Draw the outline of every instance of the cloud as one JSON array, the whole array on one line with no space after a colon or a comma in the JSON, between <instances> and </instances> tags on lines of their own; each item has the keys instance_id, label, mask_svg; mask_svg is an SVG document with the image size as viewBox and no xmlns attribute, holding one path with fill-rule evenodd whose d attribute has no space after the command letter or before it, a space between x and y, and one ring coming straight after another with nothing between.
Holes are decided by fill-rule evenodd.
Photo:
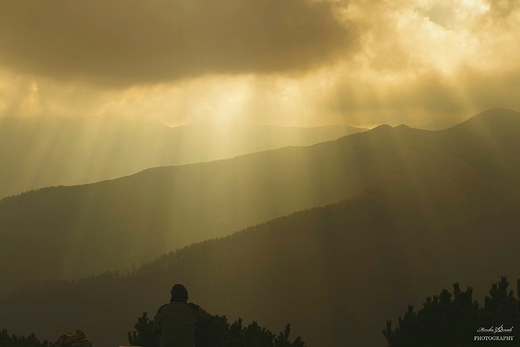
<instances>
[{"instance_id":1,"label":"cloud","mask_svg":"<svg viewBox=\"0 0 520 347\"><path fill-rule=\"evenodd\" d=\"M78 1L62 0L44 1L22 0L14 1L0 0L0 64L20 71L62 80L80 80L109 85L125 85L164 82L208 74L279 73L306 71L344 56L356 47L357 31L354 25L336 16L336 7L345 4L322 1L290 0L145 0L100 0Z\"/></svg>"},{"instance_id":2,"label":"cloud","mask_svg":"<svg viewBox=\"0 0 520 347\"><path fill-rule=\"evenodd\" d=\"M14 76L10 71L0 70L0 116L12 115L23 116L32 116L40 113L42 109L39 87L36 81L29 77Z\"/></svg>"},{"instance_id":3,"label":"cloud","mask_svg":"<svg viewBox=\"0 0 520 347\"><path fill-rule=\"evenodd\" d=\"M443 119L450 117L464 115L467 110L464 101L460 99L459 90L452 80L433 71L423 73L425 74L398 78L381 83L381 81L372 81L351 79L351 83L343 83L339 82L332 97L326 101L332 111L337 113L339 118L344 118L348 123L357 124L369 124L374 125L385 123L394 125L403 123L408 124L426 123L433 119Z\"/></svg>"},{"instance_id":4,"label":"cloud","mask_svg":"<svg viewBox=\"0 0 520 347\"><path fill-rule=\"evenodd\" d=\"M480 111L495 107L503 107L510 108L516 111L520 111L520 98L518 98L518 92L520 85L520 66L514 67L507 67L502 70L485 72L468 68L461 70L460 77L460 83L462 83L464 91L469 103L476 109Z\"/></svg>"},{"instance_id":5,"label":"cloud","mask_svg":"<svg viewBox=\"0 0 520 347\"><path fill-rule=\"evenodd\" d=\"M502 19L506 18L512 15L516 11L520 8L520 3L516 0L486 0L490 10L490 13L495 17Z\"/></svg>"},{"instance_id":6,"label":"cloud","mask_svg":"<svg viewBox=\"0 0 520 347\"><path fill-rule=\"evenodd\" d=\"M500 106L520 110L520 103L516 93L520 85L520 52L517 48L520 35L520 9L517 1L465 0L400 0L390 1L368 0L217 0L163 1L154 0L30 1L3 2L0 14L0 91L0 116L16 112L27 115L124 116L134 118L145 117L175 125L210 119L248 121L257 123L306 126L341 123L370 127L381 123L414 125L435 121L462 120L488 108Z\"/></svg>"},{"instance_id":7,"label":"cloud","mask_svg":"<svg viewBox=\"0 0 520 347\"><path fill-rule=\"evenodd\" d=\"M355 60L357 65L349 65L337 70L335 85L330 87L329 98L323 100L323 107L336 114L336 120L354 124L421 124L434 121L461 120L492 107L507 107L520 111L520 101L515 93L520 85L520 52L518 46L520 23L520 8L517 1L496 1L474 0L462 1L407 1L403 1L368 7L362 2L354 3L366 29L361 40L362 46Z\"/></svg>"}]
</instances>

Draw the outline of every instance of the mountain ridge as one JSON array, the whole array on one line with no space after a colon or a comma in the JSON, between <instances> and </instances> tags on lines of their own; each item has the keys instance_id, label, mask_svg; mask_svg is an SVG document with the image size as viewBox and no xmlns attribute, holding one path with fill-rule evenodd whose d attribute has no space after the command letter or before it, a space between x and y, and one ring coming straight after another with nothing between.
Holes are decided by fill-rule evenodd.
<instances>
[{"instance_id":1,"label":"mountain ridge","mask_svg":"<svg viewBox=\"0 0 520 347\"><path fill-rule=\"evenodd\" d=\"M16 266L8 271L0 269L5 286L16 278L19 284L22 280L52 278L75 278L108 270L128 268L152 259L158 255L200 240L223 236L250 226L304 209L333 203L356 196L366 191L398 186L405 182L416 191L416 203L429 209L427 201L464 199L464 190L472 191L493 181L502 182L508 190L520 188L520 141L511 140L512 145L502 143L503 135L493 145L488 141L468 147L483 138L447 129L437 132L400 127L380 126L370 131L351 135L337 140L305 147L290 147L205 163L151 169L122 178L85 185L51 188L26 193L0 201L0 230L6 241L0 253L5 260L16 259ZM14 249L25 249L30 254L38 255L38 261L21 257ZM115 246L126 250L125 254L111 254ZM54 267L44 267L46 258ZM508 126L503 131L515 131Z\"/></svg>"},{"instance_id":2,"label":"mountain ridge","mask_svg":"<svg viewBox=\"0 0 520 347\"><path fill-rule=\"evenodd\" d=\"M0 185L0 198L26 191L47 186L83 184L129 175L151 167L201 162L231 157L247 153L282 147L289 145L306 145L338 138L359 131L367 130L346 126L319 128L293 128L244 124L227 124L225 129L216 128L209 125L188 125L172 128L160 123L126 121L109 118L99 119L94 118L82 119L63 118L22 119L11 117L2 117L0 121L0 182L9 182Z\"/></svg>"}]
</instances>

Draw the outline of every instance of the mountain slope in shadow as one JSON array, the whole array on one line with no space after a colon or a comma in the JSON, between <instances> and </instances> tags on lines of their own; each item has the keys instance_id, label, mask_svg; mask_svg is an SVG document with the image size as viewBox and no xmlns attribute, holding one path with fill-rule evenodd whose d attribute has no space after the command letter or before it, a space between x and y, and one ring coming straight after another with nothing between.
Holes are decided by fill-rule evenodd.
<instances>
[{"instance_id":1,"label":"mountain slope in shadow","mask_svg":"<svg viewBox=\"0 0 520 347\"><path fill-rule=\"evenodd\" d=\"M111 345L125 344L125 332L131 328L137 316L145 311L151 314L166 300L172 283L185 283L193 300L215 314L226 314L233 319L241 317L246 321L255 320L273 330L290 322L295 335L299 335L311 346L355 346L385 346L385 341L381 331L387 319L395 319L408 304L419 305L433 289L449 287L459 281L463 287L469 283L481 289L501 274L520 279L519 260L520 191L475 174L471 187L464 185L454 194L453 188L438 179L441 175L433 175L423 183L431 185L432 190L417 190L414 181L407 178L381 181L359 196L336 204L310 209L255 226L226 237L194 244L162 257L138 269L127 277L109 273L75 282L46 282L32 283L18 289L0 303L0 319L8 330L20 334L34 331L38 337L48 338L77 327L85 329L96 344ZM476 290L475 297L480 299L486 293Z\"/></svg>"}]
</instances>

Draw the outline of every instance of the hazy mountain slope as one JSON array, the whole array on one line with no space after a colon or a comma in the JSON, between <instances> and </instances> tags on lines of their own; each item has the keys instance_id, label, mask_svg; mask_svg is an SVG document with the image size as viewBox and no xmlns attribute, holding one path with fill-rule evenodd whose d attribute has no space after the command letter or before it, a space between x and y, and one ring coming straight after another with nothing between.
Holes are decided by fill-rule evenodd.
<instances>
[{"instance_id":1,"label":"hazy mountain slope","mask_svg":"<svg viewBox=\"0 0 520 347\"><path fill-rule=\"evenodd\" d=\"M427 141L463 160L481 171L487 176L519 186L520 182L520 134L520 113L508 109L496 108L484 112L456 126L431 135Z\"/></svg>"},{"instance_id":2,"label":"hazy mountain slope","mask_svg":"<svg viewBox=\"0 0 520 347\"><path fill-rule=\"evenodd\" d=\"M123 269L154 258L158 255L193 242L229 234L237 230L310 207L325 205L355 196L365 191L375 193L383 187L392 193L396 202L402 191L393 192L404 183L417 194L414 204L428 210L432 202L454 201L464 202L466 192L480 190L492 183L507 193L511 187L518 187L518 177L509 177L509 182L495 172L508 173L518 167L520 148L518 141L504 142L500 140L509 136L508 131L517 131L512 127L505 127L492 146L467 147L467 143L475 143L475 136L465 130L432 132L400 127L381 126L371 131L352 135L335 141L302 148L288 148L248 155L227 160L183 166L151 169L129 177L82 186L49 188L4 199L0 203L0 233L4 242L0 244L0 264L10 264L0 268L2 287L8 288L27 279L72 278L117 268ZM497 162L492 153L510 152L509 159Z\"/></svg>"},{"instance_id":3,"label":"hazy mountain slope","mask_svg":"<svg viewBox=\"0 0 520 347\"><path fill-rule=\"evenodd\" d=\"M248 153L294 145L307 145L339 138L346 135L365 130L347 126L334 126L311 128L282 127L246 124L230 124L222 123L194 124L172 128L159 123L145 122L136 122L112 119L99 120L95 119L52 118L32 119L10 118L0 118L0 198L33 189L54 185L67 185L88 183L125 176L148 168L167 165L178 165L227 158Z\"/></svg>"},{"instance_id":4,"label":"hazy mountain slope","mask_svg":"<svg viewBox=\"0 0 520 347\"><path fill-rule=\"evenodd\" d=\"M172 283L182 282L189 288L191 299L213 313L226 314L231 318L243 317L247 321L254 320L274 330L291 322L295 336L300 335L311 346L344 346L347 339L349 346L385 346L384 338L381 332L387 319L396 320L409 304L421 304L426 296L459 281L463 289L469 284L475 286L475 297L481 300L489 282L497 281L499 275L508 275L512 281L520 277L519 260L520 193L514 188L505 194L502 187L481 177L474 182L474 190L459 191L460 195L436 199L447 187L433 175L423 183L431 186L432 192L417 191L408 180L385 182L372 188L375 195L363 194L354 199L325 207L300 212L246 230L225 238L196 244L161 258L143 267L127 278L116 278L108 274L75 283L63 282L32 284L18 290L0 304L0 321L10 332L26 334L33 331L39 336L51 339L66 331L80 327L86 330L96 345L120 345L125 343L126 333L144 310L152 314L166 300Z\"/></svg>"},{"instance_id":5,"label":"hazy mountain slope","mask_svg":"<svg viewBox=\"0 0 520 347\"><path fill-rule=\"evenodd\" d=\"M384 177L390 167L398 165L399 154L392 152L392 144L370 142L378 135L368 137L305 148L289 148L239 157L229 160L175 167L155 168L129 177L82 186L47 188L7 198L0 202L0 233L6 242L1 244L0 256L11 264L8 269L0 269L4 283L34 278L47 278L81 276L109 269L128 267L154 258L160 254L196 241L226 235L234 231L306 208L328 204L359 194L363 188ZM114 254L113 249L125 249L124 253ZM53 267L46 266L52 260ZM24 249L23 256L18 250Z\"/></svg>"}]
</instances>

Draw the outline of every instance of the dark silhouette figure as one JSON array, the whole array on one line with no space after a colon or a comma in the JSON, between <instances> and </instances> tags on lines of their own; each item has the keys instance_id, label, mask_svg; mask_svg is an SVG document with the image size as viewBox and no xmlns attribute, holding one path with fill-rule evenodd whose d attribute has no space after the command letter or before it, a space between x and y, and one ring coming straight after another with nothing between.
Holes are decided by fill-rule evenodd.
<instances>
[{"instance_id":1,"label":"dark silhouette figure","mask_svg":"<svg viewBox=\"0 0 520 347\"><path fill-rule=\"evenodd\" d=\"M209 322L211 315L197 305L191 303L187 303L188 297L187 289L181 284L175 284L171 291L171 298L170 303L160 307L154 319L154 331L160 334L160 347L195 347L195 332L196 324L200 322Z\"/></svg>"}]
</instances>

